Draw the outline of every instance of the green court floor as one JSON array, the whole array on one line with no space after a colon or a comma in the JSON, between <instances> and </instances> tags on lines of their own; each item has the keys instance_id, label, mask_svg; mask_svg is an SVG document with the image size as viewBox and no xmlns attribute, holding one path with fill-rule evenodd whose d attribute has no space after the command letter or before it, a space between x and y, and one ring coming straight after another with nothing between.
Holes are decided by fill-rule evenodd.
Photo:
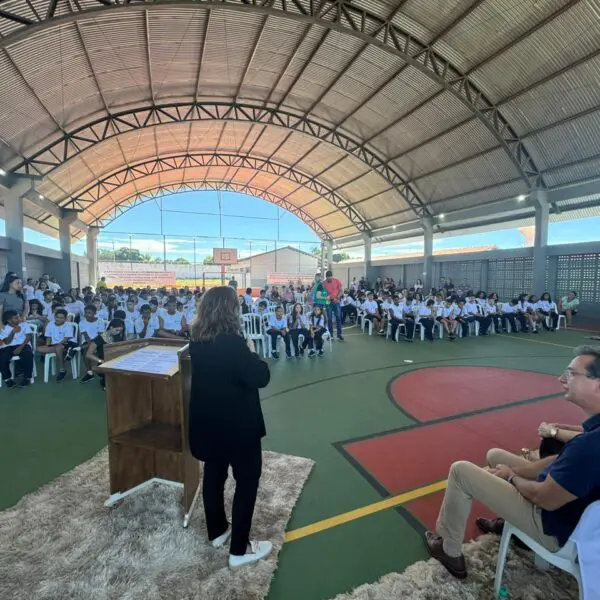
<instances>
[{"instance_id":1,"label":"green court floor","mask_svg":"<svg viewBox=\"0 0 600 600\"><path fill-rule=\"evenodd\" d=\"M380 501L385 496L335 447L337 442L410 426L414 421L389 400L388 382L404 372L435 366L477 366L498 367L558 375L571 359L573 346L586 343L586 333L571 331L525 336L495 336L429 343L398 344L362 334L356 329L347 329L345 344L334 343L333 353L322 359L272 362L272 382L262 395L268 432L265 449L313 458L317 463L294 511L289 531ZM37 384L24 391L0 389L0 509L11 506L23 496L89 458L106 444L104 394L95 383L84 386L71 381L61 384ZM324 600L393 571L400 571L412 563L426 557L418 529L401 511L389 509L285 543L268 600ZM415 457L398 457L398 469L403 469L405 460L418 460L419 448L415 448Z\"/></svg>"}]
</instances>

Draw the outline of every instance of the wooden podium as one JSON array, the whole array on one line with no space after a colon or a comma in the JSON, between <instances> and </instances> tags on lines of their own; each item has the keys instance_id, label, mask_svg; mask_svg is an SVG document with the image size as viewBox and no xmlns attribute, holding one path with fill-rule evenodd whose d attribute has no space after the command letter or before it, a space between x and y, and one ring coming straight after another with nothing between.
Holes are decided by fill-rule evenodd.
<instances>
[{"instance_id":1,"label":"wooden podium","mask_svg":"<svg viewBox=\"0 0 600 600\"><path fill-rule=\"evenodd\" d=\"M190 453L188 439L188 411L191 386L191 363L187 344L183 341L154 338L105 345L105 362L96 369L106 376L108 445L109 449L110 496L104 505L111 506L128 496L157 482L183 488L184 528L187 526L199 494L199 463Z\"/></svg>"}]
</instances>

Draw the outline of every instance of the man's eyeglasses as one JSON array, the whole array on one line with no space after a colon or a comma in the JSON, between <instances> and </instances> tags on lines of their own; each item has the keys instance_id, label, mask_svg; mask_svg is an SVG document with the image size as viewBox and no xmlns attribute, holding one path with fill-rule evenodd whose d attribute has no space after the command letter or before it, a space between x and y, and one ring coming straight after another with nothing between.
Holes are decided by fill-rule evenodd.
<instances>
[{"instance_id":1,"label":"man's eyeglasses","mask_svg":"<svg viewBox=\"0 0 600 600\"><path fill-rule=\"evenodd\" d=\"M590 379L596 379L596 377L592 376L587 373L577 372L570 368L566 368L564 372L563 371L563 375L567 380L571 380L574 377L578 376L582 376L587 378Z\"/></svg>"}]
</instances>

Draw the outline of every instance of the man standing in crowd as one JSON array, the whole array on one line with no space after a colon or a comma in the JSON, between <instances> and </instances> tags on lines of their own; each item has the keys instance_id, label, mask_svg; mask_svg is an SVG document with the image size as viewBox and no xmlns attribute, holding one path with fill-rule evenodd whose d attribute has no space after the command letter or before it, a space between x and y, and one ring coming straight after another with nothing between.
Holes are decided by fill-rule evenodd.
<instances>
[{"instance_id":1,"label":"man standing in crowd","mask_svg":"<svg viewBox=\"0 0 600 600\"><path fill-rule=\"evenodd\" d=\"M97 289L105 289L108 287L106 282L106 278L105 277L101 277L96 286Z\"/></svg>"},{"instance_id":2,"label":"man standing in crowd","mask_svg":"<svg viewBox=\"0 0 600 600\"><path fill-rule=\"evenodd\" d=\"M505 519L553 553L568 541L587 506L600 498L600 368L600 347L583 346L575 349L575 356L559 379L565 393L565 399L581 408L586 417L582 425L583 432L566 443L559 454L533 462L499 449L489 450L487 457L491 469L487 470L467 461L454 462L450 470L447 487L436 525L436 532L427 531L425 535L427 548L431 556L438 560L454 576L461 579L467 577L467 568L461 549L473 498L479 500L497 514L501 519L477 519L476 524L485 533L500 533Z\"/></svg>"},{"instance_id":3,"label":"man standing in crowd","mask_svg":"<svg viewBox=\"0 0 600 600\"><path fill-rule=\"evenodd\" d=\"M344 341L342 333L342 324L340 299L343 289L342 282L333 276L332 271L327 271L325 280L322 284L326 291L329 302L326 306L327 324L330 335L333 336L333 316L335 315L337 334L338 341Z\"/></svg>"}]
</instances>

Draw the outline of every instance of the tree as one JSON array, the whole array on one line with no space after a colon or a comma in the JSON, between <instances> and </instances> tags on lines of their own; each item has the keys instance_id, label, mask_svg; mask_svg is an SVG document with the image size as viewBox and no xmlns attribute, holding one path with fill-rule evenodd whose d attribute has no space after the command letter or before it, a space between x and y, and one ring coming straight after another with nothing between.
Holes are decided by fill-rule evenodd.
<instances>
[{"instance_id":1,"label":"tree","mask_svg":"<svg viewBox=\"0 0 600 600\"><path fill-rule=\"evenodd\" d=\"M317 246L318 247L313 247L311 250L311 254L315 255L316 256L320 256L321 252L321 248Z\"/></svg>"},{"instance_id":2,"label":"tree","mask_svg":"<svg viewBox=\"0 0 600 600\"><path fill-rule=\"evenodd\" d=\"M214 260L212 256L206 256L203 260L203 264L206 265L215 265Z\"/></svg>"},{"instance_id":3,"label":"tree","mask_svg":"<svg viewBox=\"0 0 600 600\"><path fill-rule=\"evenodd\" d=\"M186 258L180 257L178 258L177 258L172 262L175 264L190 264L190 263Z\"/></svg>"},{"instance_id":4,"label":"tree","mask_svg":"<svg viewBox=\"0 0 600 600\"><path fill-rule=\"evenodd\" d=\"M335 253L332 255L332 259L334 263L341 262L339 261L347 260L351 258L349 254L345 252L341 252L339 253Z\"/></svg>"},{"instance_id":5,"label":"tree","mask_svg":"<svg viewBox=\"0 0 600 600\"><path fill-rule=\"evenodd\" d=\"M115 255L113 251L109 250L99 249L98 252L98 260L101 261L114 261L115 259Z\"/></svg>"}]
</instances>

